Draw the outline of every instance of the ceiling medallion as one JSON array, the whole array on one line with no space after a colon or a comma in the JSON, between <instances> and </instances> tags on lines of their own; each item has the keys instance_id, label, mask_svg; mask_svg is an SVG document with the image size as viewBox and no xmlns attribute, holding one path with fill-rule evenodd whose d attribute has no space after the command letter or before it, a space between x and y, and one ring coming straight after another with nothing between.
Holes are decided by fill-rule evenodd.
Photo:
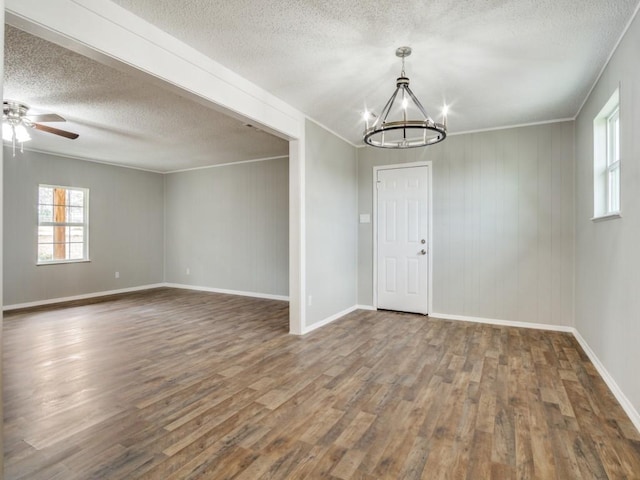
<instances>
[{"instance_id":1,"label":"ceiling medallion","mask_svg":"<svg viewBox=\"0 0 640 480\"><path fill-rule=\"evenodd\" d=\"M424 108L409 87L409 79L404 72L405 60L411 53L411 48L407 46L396 49L396 56L402 58L402 71L396 82L396 89L378 116L371 112L365 112L364 117L365 123L364 142L369 145L382 148L400 149L429 146L443 141L447 135L447 106L443 108L443 123L436 123L426 112Z\"/></svg>"}]
</instances>

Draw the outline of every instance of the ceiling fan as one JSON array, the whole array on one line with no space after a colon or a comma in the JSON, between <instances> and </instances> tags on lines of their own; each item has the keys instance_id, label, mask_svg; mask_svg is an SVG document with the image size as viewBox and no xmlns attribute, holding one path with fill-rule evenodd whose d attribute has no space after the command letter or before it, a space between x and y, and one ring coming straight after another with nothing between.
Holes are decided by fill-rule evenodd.
<instances>
[{"instance_id":1,"label":"ceiling fan","mask_svg":"<svg viewBox=\"0 0 640 480\"><path fill-rule=\"evenodd\" d=\"M15 157L15 144L17 140L21 145L21 152L23 143L31 139L27 129L31 128L64 137L70 139L75 139L80 136L77 134L45 125L38 122L66 122L64 118L56 114L42 114L28 115L29 107L19 102L6 99L3 103L3 110L2 127L3 139L13 143L13 152Z\"/></svg>"}]
</instances>

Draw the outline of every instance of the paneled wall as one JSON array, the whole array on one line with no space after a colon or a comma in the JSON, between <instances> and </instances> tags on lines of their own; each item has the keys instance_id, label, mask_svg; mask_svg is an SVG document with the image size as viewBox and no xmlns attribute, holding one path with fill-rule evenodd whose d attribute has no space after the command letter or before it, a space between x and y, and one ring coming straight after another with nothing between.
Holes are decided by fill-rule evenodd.
<instances>
[{"instance_id":1,"label":"paneled wall","mask_svg":"<svg viewBox=\"0 0 640 480\"><path fill-rule=\"evenodd\" d=\"M306 144L306 272L307 310L306 325L310 326L356 305L357 253L357 169L355 148L313 122L306 121Z\"/></svg>"},{"instance_id":2,"label":"paneled wall","mask_svg":"<svg viewBox=\"0 0 640 480\"><path fill-rule=\"evenodd\" d=\"M272 160L237 164L170 174L166 175L166 221L165 278L166 282L245 292L288 296L288 158Z\"/></svg>"},{"instance_id":3,"label":"paneled wall","mask_svg":"<svg viewBox=\"0 0 640 480\"><path fill-rule=\"evenodd\" d=\"M163 217L164 185L163 176L159 174L27 151L13 157L10 149L4 149L4 269L4 306L160 283L163 281L164 226ZM90 262L36 266L37 238L37 212L38 184L46 184L90 188L89 219ZM119 272L119 278L115 278L115 271Z\"/></svg>"},{"instance_id":4,"label":"paneled wall","mask_svg":"<svg viewBox=\"0 0 640 480\"><path fill-rule=\"evenodd\" d=\"M429 148L402 151L365 148L359 150L359 213L373 213L372 172L374 165L427 161L433 161L433 243L430 250L433 268L432 287L432 313L559 325L573 325L573 209L574 205L573 122L550 124L451 136L445 142ZM359 304L372 304L373 224L359 224Z\"/></svg>"},{"instance_id":5,"label":"paneled wall","mask_svg":"<svg viewBox=\"0 0 640 480\"><path fill-rule=\"evenodd\" d=\"M640 42L640 19L637 15L576 120L577 205L575 222L576 236L576 327L632 404L636 411L640 413L640 375L637 370L640 363L640 108L640 63L638 59L638 46ZM620 95L621 196L621 218L593 222L593 120L618 86Z\"/></svg>"}]
</instances>

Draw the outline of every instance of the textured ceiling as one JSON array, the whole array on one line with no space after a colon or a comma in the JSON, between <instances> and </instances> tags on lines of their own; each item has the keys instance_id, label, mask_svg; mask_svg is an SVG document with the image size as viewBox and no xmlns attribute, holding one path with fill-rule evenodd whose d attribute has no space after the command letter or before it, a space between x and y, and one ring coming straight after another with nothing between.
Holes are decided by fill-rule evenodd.
<instances>
[{"instance_id":1,"label":"textured ceiling","mask_svg":"<svg viewBox=\"0 0 640 480\"><path fill-rule=\"evenodd\" d=\"M361 146L361 114L365 107L379 111L393 90L401 65L394 48L407 44L414 49L405 66L414 92L437 121L442 103L450 104L449 129L451 133L525 124L573 117L580 107L640 0L407 0L349 1L339 0L273 1L237 0L230 2L206 0L113 0L117 4L153 24L273 94L355 144ZM254 129L139 78L120 72L9 27L6 44L5 97L20 100L45 113L55 112L69 119L67 124L52 124L81 134L80 139L71 141L34 131L33 148L162 171L287 154L286 142Z\"/></svg>"},{"instance_id":2,"label":"textured ceiling","mask_svg":"<svg viewBox=\"0 0 640 480\"><path fill-rule=\"evenodd\" d=\"M379 111L393 91L401 62L393 55L397 46L408 45L414 48L406 69L414 91L432 117L438 118L443 101L452 105L449 126L451 133L574 117L636 7L638 0L408 0L346 1L342 0L270 1L240 0L228 1L194 0L179 2L172 0L114 0L120 5L257 84L356 144L362 144L360 115L365 105Z\"/></svg>"},{"instance_id":3,"label":"textured ceiling","mask_svg":"<svg viewBox=\"0 0 640 480\"><path fill-rule=\"evenodd\" d=\"M70 156L164 172L209 165L288 155L288 142L246 125L241 122L173 93L142 78L121 72L7 25L5 36L5 67L4 98L20 101L32 107L29 113L58 113L66 119L66 123L51 123L47 125L81 134L78 139L72 140L34 130L29 131L33 139L24 147Z\"/></svg>"}]
</instances>

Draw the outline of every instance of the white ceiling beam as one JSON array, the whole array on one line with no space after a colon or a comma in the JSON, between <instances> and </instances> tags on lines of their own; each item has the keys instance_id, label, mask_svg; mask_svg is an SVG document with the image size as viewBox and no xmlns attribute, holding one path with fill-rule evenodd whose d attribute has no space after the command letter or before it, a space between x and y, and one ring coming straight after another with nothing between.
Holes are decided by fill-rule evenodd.
<instances>
[{"instance_id":1,"label":"white ceiling beam","mask_svg":"<svg viewBox=\"0 0 640 480\"><path fill-rule=\"evenodd\" d=\"M101 62L135 74L143 73L158 81L163 82L180 94L242 120L248 119L261 125L265 130L287 139L301 138L304 130L304 115L286 103L206 56L112 2L99 0L6 0L6 21L19 28Z\"/></svg>"}]
</instances>

